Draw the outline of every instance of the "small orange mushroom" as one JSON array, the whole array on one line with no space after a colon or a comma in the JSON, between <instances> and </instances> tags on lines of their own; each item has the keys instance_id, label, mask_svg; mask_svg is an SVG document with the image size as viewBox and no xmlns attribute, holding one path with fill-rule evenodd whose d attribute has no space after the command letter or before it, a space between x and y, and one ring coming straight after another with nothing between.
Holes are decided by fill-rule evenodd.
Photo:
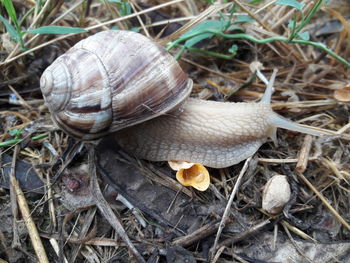
<instances>
[{"instance_id":1,"label":"small orange mushroom","mask_svg":"<svg viewBox=\"0 0 350 263\"><path fill-rule=\"evenodd\" d=\"M349 85L340 89L335 90L334 93L334 98L341 102L350 102L350 87Z\"/></svg>"},{"instance_id":2,"label":"small orange mushroom","mask_svg":"<svg viewBox=\"0 0 350 263\"><path fill-rule=\"evenodd\" d=\"M200 191L204 191L207 190L210 184L210 176L208 171L202 164L196 163L191 163L184 161L168 161L169 165L172 169L177 171L176 176L176 178L182 185L187 186L191 186Z\"/></svg>"}]
</instances>

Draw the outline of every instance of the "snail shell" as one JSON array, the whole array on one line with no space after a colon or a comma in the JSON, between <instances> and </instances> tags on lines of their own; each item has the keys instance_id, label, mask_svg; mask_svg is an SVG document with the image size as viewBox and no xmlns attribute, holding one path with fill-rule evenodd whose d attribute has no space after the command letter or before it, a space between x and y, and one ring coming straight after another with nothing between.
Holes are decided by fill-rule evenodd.
<instances>
[{"instance_id":1,"label":"snail shell","mask_svg":"<svg viewBox=\"0 0 350 263\"><path fill-rule=\"evenodd\" d=\"M190 94L192 87L192 80L188 78L174 58L161 46L140 34L129 31L118 31L110 30L95 34L79 42L68 51L53 62L44 72L40 81L41 89L54 121L60 128L70 135L78 139L87 140L95 139L107 134L151 119L177 108Z\"/></svg>"}]
</instances>

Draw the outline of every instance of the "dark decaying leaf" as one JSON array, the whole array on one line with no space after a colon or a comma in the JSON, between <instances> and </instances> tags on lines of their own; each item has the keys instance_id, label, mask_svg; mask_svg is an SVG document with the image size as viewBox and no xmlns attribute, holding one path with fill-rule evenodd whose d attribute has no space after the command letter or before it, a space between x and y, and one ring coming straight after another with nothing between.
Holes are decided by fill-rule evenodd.
<instances>
[{"instance_id":1,"label":"dark decaying leaf","mask_svg":"<svg viewBox=\"0 0 350 263\"><path fill-rule=\"evenodd\" d=\"M208 205L199 202L182 193L178 193L166 187L152 182L143 174L142 169L133 164L121 161L120 160L123 156L117 144L110 138L105 138L98 146L96 152L98 156L98 171L106 182L107 182L136 207L153 218L156 222L164 227L175 227L181 231L176 234L192 232L200 227L205 220L213 212L221 215L224 208L223 204L217 202L213 202ZM168 212L169 205L171 208Z\"/></svg>"},{"instance_id":2,"label":"dark decaying leaf","mask_svg":"<svg viewBox=\"0 0 350 263\"><path fill-rule=\"evenodd\" d=\"M21 187L24 191L28 191L38 193L44 193L43 183L34 170L31 164L21 160L17 160L16 162L15 175L20 184ZM12 157L8 155L3 154L0 162L3 168L0 172L0 187L9 189L9 175L11 168Z\"/></svg>"},{"instance_id":3,"label":"dark decaying leaf","mask_svg":"<svg viewBox=\"0 0 350 263\"><path fill-rule=\"evenodd\" d=\"M167 253L166 258L167 262L172 263L184 263L182 262L191 263L195 263L196 261L192 254L187 250L179 246L169 246L167 249Z\"/></svg>"}]
</instances>

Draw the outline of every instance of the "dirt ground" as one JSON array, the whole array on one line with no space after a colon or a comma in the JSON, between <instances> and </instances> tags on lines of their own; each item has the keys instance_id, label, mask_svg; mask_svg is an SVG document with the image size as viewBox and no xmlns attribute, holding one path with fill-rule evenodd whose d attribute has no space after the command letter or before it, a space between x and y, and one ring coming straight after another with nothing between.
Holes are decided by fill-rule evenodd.
<instances>
[{"instance_id":1,"label":"dirt ground","mask_svg":"<svg viewBox=\"0 0 350 263\"><path fill-rule=\"evenodd\" d=\"M212 1L208 0L140 1L66 1L2 0L0 7L0 262L262 262L350 262L350 43L350 5L347 0ZM278 129L274 137L275 126L268 127L265 134L254 137L261 118L252 119L232 148L223 142L226 134L222 127L216 125L210 111L194 115L195 120L202 118L197 128L189 131L194 146L201 145L203 138L200 131L209 127L212 131L210 148L220 144L215 150L218 157L228 147L237 160L227 167L207 165L205 160L181 160L196 163L195 168L183 168L182 180L192 180L192 176L207 176L207 185L201 181L185 186L178 181L180 174L169 167L166 156L160 161L151 161L139 158L137 153L120 146L121 135L131 137L129 144L139 143L132 133L133 126L116 135L108 133L96 140L81 141L61 130L53 121L48 104L58 102L63 95L89 98L87 104L72 109L76 112L101 111L88 104L96 100L95 93L89 97L82 83L78 90L68 89L51 102L44 101L39 79L45 69L80 40L109 29L134 31L144 35L166 48L193 82L191 97L202 100L219 101L217 108L234 101L261 105L271 76L276 73L271 101L272 110L294 123L296 128ZM135 63L140 71L130 66L124 68L120 82L131 82L160 59L158 55ZM65 82L79 82L82 71L92 72L98 69L83 56L78 57L71 66L76 75L72 78L64 78ZM105 52L112 62L101 61L104 69L110 64L126 65L127 52L134 52L139 46L125 40L130 50ZM163 119L185 115L188 106L181 106L161 114ZM140 140L157 141L162 135L155 134L146 139L147 129L157 124L142 124ZM130 112L134 113L133 103L140 105L136 93L130 92L124 106ZM147 107L150 96L161 94L145 91L143 78L137 84ZM168 139L186 132L186 124L181 130L162 128ZM77 129L79 134L95 128L86 124L79 126L73 120L68 129ZM91 45L97 50L104 50L106 43L94 41ZM239 113L224 112L223 123ZM179 142L185 149L193 147L189 142ZM88 73L85 82L98 82ZM232 131L238 136L241 119ZM161 142L175 148L171 139ZM56 85L55 80L45 79L46 84ZM151 46L142 54L148 56L151 52ZM251 115L262 116L260 110ZM248 113L240 118L250 119ZM158 109L150 109L153 116ZM155 76L161 75L162 66ZM165 56L163 48L159 56Z\"/></svg>"}]
</instances>

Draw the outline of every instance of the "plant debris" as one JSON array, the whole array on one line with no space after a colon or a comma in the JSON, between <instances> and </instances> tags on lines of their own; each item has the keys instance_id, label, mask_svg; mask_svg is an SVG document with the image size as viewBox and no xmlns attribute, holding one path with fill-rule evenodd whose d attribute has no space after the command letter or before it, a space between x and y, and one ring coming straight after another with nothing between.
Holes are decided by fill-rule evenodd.
<instances>
[{"instance_id":1,"label":"plant debris","mask_svg":"<svg viewBox=\"0 0 350 263\"><path fill-rule=\"evenodd\" d=\"M231 2L206 0L138 1L17 1L3 0L0 4L0 250L0 262L236 262L349 262L350 248L350 149L349 145L350 137L350 48L348 41L350 34L350 8L347 0L285 1L256 1L248 2L235 0ZM328 135L319 138L279 129L276 140L266 142L253 157L245 162L223 169L207 169L211 182L206 192L199 191L194 187L181 185L176 179L176 171L171 170L167 163L139 160L125 153L110 136L91 144L78 142L66 135L53 124L39 88L40 75L53 61L80 40L90 35L106 29L134 30L154 39L166 48L179 62L182 68L194 81L192 97L212 100L236 102L259 101L266 87L250 69L253 64L269 79L274 69L278 69L272 99L272 108L278 113L302 125L311 126ZM275 208L261 209L264 195L263 188L277 174L289 181L291 194L288 202Z\"/></svg>"}]
</instances>

